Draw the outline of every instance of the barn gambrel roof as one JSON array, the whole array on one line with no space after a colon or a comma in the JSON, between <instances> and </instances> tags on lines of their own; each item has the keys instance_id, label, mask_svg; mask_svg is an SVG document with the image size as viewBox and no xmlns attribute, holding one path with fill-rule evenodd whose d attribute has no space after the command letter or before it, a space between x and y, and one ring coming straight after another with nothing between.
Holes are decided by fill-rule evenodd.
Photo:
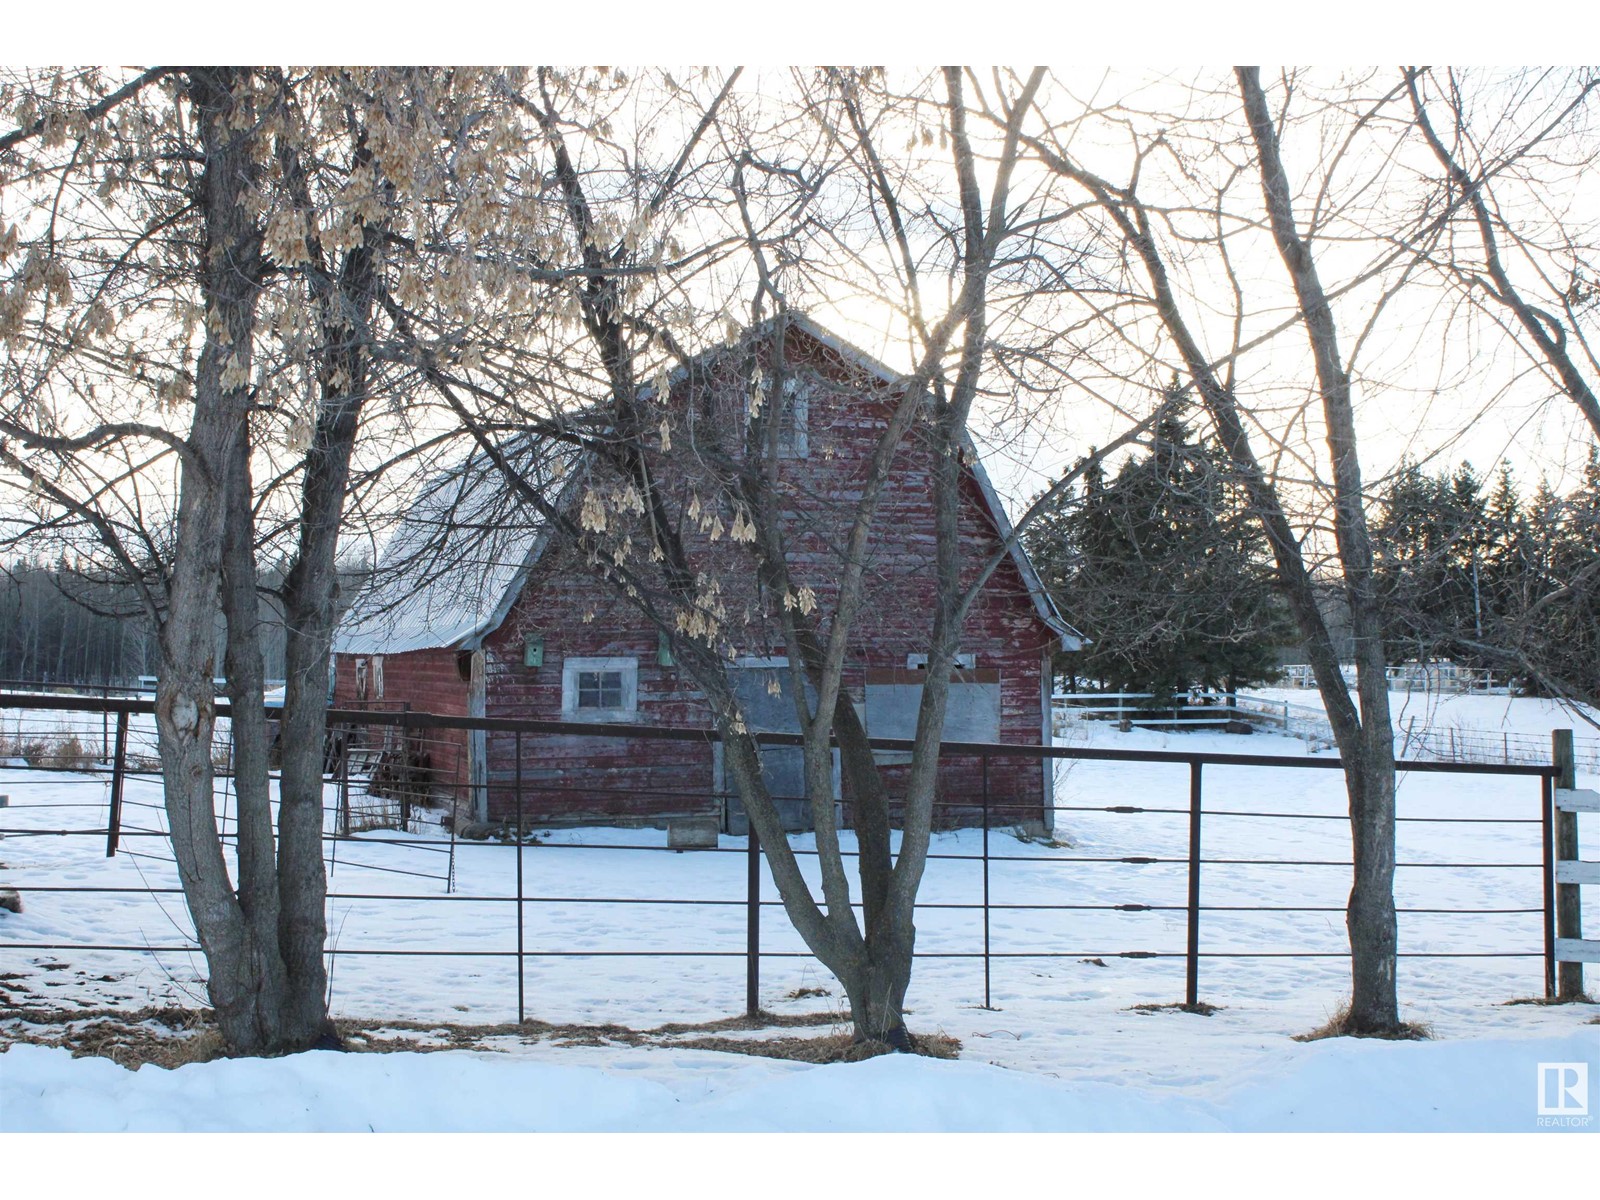
<instances>
[{"instance_id":1,"label":"barn gambrel roof","mask_svg":"<svg viewBox=\"0 0 1600 1200\"><path fill-rule=\"evenodd\" d=\"M433 648L474 649L506 618L549 541L551 529L505 487L501 474L479 449L426 483L383 550L378 566L364 584L336 632L333 649L339 653L390 654ZM1089 641L1063 619L1026 554L970 437L963 431L962 446L988 514L1007 549L1041 621L1059 637L1064 650L1079 650ZM582 473L582 454L564 442L521 434L503 448L512 465L534 485L563 492L562 499ZM850 365L893 386L904 377L801 314L787 314L787 320ZM774 324L775 318L750 331L747 338Z\"/></svg>"}]
</instances>

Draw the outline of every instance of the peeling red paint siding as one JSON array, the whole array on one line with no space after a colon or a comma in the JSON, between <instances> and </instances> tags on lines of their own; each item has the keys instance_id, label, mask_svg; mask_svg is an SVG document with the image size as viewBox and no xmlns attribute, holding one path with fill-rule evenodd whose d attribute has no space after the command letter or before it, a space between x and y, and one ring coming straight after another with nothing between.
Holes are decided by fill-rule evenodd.
<instances>
[{"instance_id":1,"label":"peeling red paint siding","mask_svg":"<svg viewBox=\"0 0 1600 1200\"><path fill-rule=\"evenodd\" d=\"M468 684L461 678L455 649L426 649L397 654L335 654L333 707L337 708L398 710L404 708L447 716L468 716ZM432 729L423 736L422 746L437 785L464 796L468 780L468 733L464 730ZM367 691L363 697L357 687L357 660L367 660ZM383 696L375 695L373 658L382 658Z\"/></svg>"}]
</instances>

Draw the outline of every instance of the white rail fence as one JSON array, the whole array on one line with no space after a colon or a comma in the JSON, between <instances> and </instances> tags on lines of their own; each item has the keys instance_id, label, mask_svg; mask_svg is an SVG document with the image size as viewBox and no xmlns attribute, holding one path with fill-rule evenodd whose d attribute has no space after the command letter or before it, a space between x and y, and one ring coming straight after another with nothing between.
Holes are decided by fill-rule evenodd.
<instances>
[{"instance_id":1,"label":"white rail fence","mask_svg":"<svg viewBox=\"0 0 1600 1200\"><path fill-rule=\"evenodd\" d=\"M1282 728L1281 713L1289 707L1286 703L1268 702L1265 710L1248 697L1217 693L1175 693L1164 698L1153 693L1095 692L1091 693L1053 693L1052 704L1057 723L1075 719L1107 720L1127 723L1134 727L1217 727L1240 721L1257 723L1265 716Z\"/></svg>"},{"instance_id":2,"label":"white rail fence","mask_svg":"<svg viewBox=\"0 0 1600 1200\"><path fill-rule=\"evenodd\" d=\"M1301 738L1317 748L1332 744L1332 732L1321 709L1280 700L1238 694L1186 692L1160 698L1154 693L1099 692L1091 693L1056 693L1052 695L1053 719L1057 733L1064 733L1067 725L1078 720L1106 720L1126 724L1131 728L1225 728L1234 723L1275 730Z\"/></svg>"},{"instance_id":3,"label":"white rail fence","mask_svg":"<svg viewBox=\"0 0 1600 1200\"><path fill-rule=\"evenodd\" d=\"M1510 690L1505 676L1484 668L1465 667L1446 662L1406 663L1388 667L1386 673L1391 692L1452 694L1508 695ZM1281 686L1315 690L1316 684L1309 664L1292 664L1281 667L1282 677ZM1347 684L1353 688L1357 682L1354 664L1342 664L1341 672Z\"/></svg>"}]
</instances>

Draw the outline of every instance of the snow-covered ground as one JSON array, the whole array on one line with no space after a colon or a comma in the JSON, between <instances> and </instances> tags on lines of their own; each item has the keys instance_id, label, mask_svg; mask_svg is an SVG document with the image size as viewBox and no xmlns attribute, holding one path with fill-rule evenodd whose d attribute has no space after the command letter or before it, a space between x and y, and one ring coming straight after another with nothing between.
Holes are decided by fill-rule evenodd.
<instances>
[{"instance_id":1,"label":"snow-covered ground","mask_svg":"<svg viewBox=\"0 0 1600 1200\"><path fill-rule=\"evenodd\" d=\"M247 1059L129 1072L104 1058L66 1059L66 1052L18 1044L1 1056L7 1131L124 1130L135 1132L325 1131L722 1132L1039 1132L1408 1131L1535 1130L1539 1061L1595 1064L1596 1034L1575 1032L1562 1037L1395 1044L1340 1040L1306 1046L1290 1059L1239 1072L1209 1088L1165 1088L1009 1071L978 1061L945 1062L910 1055L822 1067L738 1055L653 1049L629 1052L560 1051L543 1059L487 1053L304 1054L276 1060Z\"/></svg>"},{"instance_id":2,"label":"snow-covered ground","mask_svg":"<svg viewBox=\"0 0 1600 1200\"><path fill-rule=\"evenodd\" d=\"M1571 727L1578 739L1600 737L1600 730L1584 719L1579 710L1550 699L1416 690L1390 692L1391 713L1396 724L1402 727L1413 720L1419 728L1455 728L1468 731L1538 735L1547 739L1550 729ZM1243 695L1321 709L1325 708L1321 695L1315 688L1275 687L1250 690ZM1580 710L1599 720L1600 715L1588 710Z\"/></svg>"},{"instance_id":3,"label":"snow-covered ground","mask_svg":"<svg viewBox=\"0 0 1600 1200\"><path fill-rule=\"evenodd\" d=\"M1463 761L1547 762L1551 751L1549 732L1556 727L1573 729L1577 760L1592 770L1600 770L1600 715L1587 707L1538 698L1419 690L1390 692L1391 717L1396 730L1396 751L1405 758L1441 758ZM1276 718L1276 706L1287 703L1291 729L1310 731L1325 722L1325 703L1315 688L1282 687L1257 689L1240 694L1248 707Z\"/></svg>"},{"instance_id":4,"label":"snow-covered ground","mask_svg":"<svg viewBox=\"0 0 1600 1200\"><path fill-rule=\"evenodd\" d=\"M1535 1129L1539 1063L1583 1062L1600 1093L1600 1031L1594 1006L1505 1005L1543 992L1538 780L1415 773L1401 779L1398 894L1402 953L1399 972L1404 1017L1430 1025L1436 1040L1420 1044L1290 1040L1330 1017L1348 988L1342 913L1349 869L1336 864L1349 856L1341 777L1337 771L1206 767L1204 856L1203 889L1200 996L1220 1009L1211 1017L1130 1007L1183 999L1185 867L1181 861L1139 865L1089 860L1138 856L1182 860L1187 850L1186 767L1086 761L1061 766L1057 845L991 832L990 884L992 913L991 1008L985 999L979 911L938 907L982 899L981 831L940 833L922 892L918 951L939 956L919 961L909 1000L911 1027L961 1039L961 1062L889 1059L828 1068L661 1045L567 1046L499 1038L495 1054L306 1055L277 1062L226 1062L127 1072L111 1063L23 1045L0 1054L0 1128L320 1129ZM523 851L526 950L524 977L527 1016L557 1023L616 1023L638 1028L727 1017L744 1009L744 843L724 837L718 852L669 853L655 830L558 831ZM332 1009L337 1017L490 1023L517 1017L516 959L470 955L358 956L352 950L514 951L517 849L492 843L457 846L454 891L446 895L447 856L415 836L391 834L338 844L331 870ZM0 942L51 945L181 946L189 935L181 896L140 894L177 883L159 839L127 836L116 859L105 859L103 837L12 836L0 844L0 885L25 888L23 914L0 913ZM204 1002L198 954L0 948L0 976L12 992L75 1007ZM0 825L15 830L104 829L107 785L95 777L0 770ZM778 1013L835 1012L841 992L770 905L763 912L762 1007ZM1073 727L1076 744L1298 755L1302 742L1262 735L1127 733L1099 724ZM160 828L159 785L147 778L129 783L129 830ZM1497 706L1531 733L1571 720L1502 698L1460 697ZM1025 906L1129 904L1172 907L1138 912ZM93 895L36 889L88 885L139 890ZM718 951L722 957L616 955L626 951ZM1169 813L1111 814L1113 804L1173 809ZM1600 827L1585 816L1581 839L1595 847ZM1600 930L1600 911L1590 895L1585 927ZM1175 957L1118 958L1125 951L1154 951ZM705 904L600 903L636 898ZM1520 910L1460 916L1459 908ZM1229 957L1257 953L1331 957Z\"/></svg>"}]
</instances>

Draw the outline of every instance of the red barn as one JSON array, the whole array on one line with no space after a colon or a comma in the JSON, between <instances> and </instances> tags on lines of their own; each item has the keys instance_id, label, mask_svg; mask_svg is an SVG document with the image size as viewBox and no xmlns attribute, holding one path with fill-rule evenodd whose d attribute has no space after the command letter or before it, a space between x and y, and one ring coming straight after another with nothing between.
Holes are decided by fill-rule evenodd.
<instances>
[{"instance_id":1,"label":"red barn","mask_svg":"<svg viewBox=\"0 0 1600 1200\"><path fill-rule=\"evenodd\" d=\"M434 479L416 500L335 638L335 705L379 704L443 714L711 728L710 708L688 674L675 664L670 641L615 584L600 578L591 555L549 524L526 518L497 473L468 463ZM539 823L658 823L674 817L716 815L725 830L743 832L743 815L721 776L720 748L700 742L462 732L430 738L427 763L439 783L465 788L479 819L508 819L520 794L523 815ZM896 374L801 316L787 317L779 457L794 568L827 610L840 560L839 546L900 381ZM1056 612L1020 546L1005 547L1011 525L975 453L968 456L961 528L965 561L1002 560L969 612L952 686L945 740L1048 745L1051 653L1079 647L1081 637ZM928 452L913 436L897 450L870 539L867 592L844 682L874 737L908 738L914 729L933 591L934 528ZM670 384L670 403L680 427L663 449L661 470L691 474L697 461L696 422L749 420L748 363L773 351L771 322L735 346L710 351ZM794 730L793 701L783 697L785 648L747 625L728 667L742 711L752 730ZM995 824L1050 828L1050 763L996 758L987 779ZM573 513L595 484L594 464L584 455L528 437L509 444L507 455ZM977 818L979 764L951 759L938 777L945 824ZM798 750L772 748L763 755L773 795L802 795ZM906 756L884 751L879 757L892 795ZM729 571L728 605L753 603L736 567ZM798 800L784 805L787 826L806 828L806 805ZM731 366L744 354L745 375Z\"/></svg>"}]
</instances>

